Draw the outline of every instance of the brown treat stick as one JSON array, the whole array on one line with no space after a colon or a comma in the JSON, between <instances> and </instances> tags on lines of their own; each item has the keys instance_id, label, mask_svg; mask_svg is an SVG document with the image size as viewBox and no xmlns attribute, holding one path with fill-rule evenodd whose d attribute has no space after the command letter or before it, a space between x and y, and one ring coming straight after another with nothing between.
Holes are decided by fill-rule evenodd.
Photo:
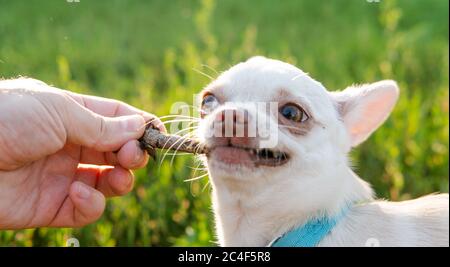
<instances>
[{"instance_id":1,"label":"brown treat stick","mask_svg":"<svg viewBox=\"0 0 450 267\"><path fill-rule=\"evenodd\" d=\"M208 150L205 145L196 140L175 135L170 135L162 133L151 126L146 128L143 136L139 140L142 147L144 149L153 157L155 153L154 148L167 149L195 154L207 154Z\"/></svg>"}]
</instances>

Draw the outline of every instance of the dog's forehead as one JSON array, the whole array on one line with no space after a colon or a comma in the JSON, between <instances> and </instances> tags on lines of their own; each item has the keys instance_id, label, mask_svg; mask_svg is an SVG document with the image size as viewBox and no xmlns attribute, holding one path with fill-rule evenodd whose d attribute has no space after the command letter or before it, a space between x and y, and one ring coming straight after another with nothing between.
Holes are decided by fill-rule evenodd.
<instances>
[{"instance_id":1,"label":"dog's forehead","mask_svg":"<svg viewBox=\"0 0 450 267\"><path fill-rule=\"evenodd\" d=\"M245 62L237 64L225 72L215 81L209 86L222 94L227 101L276 101L280 93L288 94L305 98L315 98L324 96L324 89L322 85L314 80L307 74L298 68L290 64L281 61L259 57L254 57Z\"/></svg>"}]
</instances>

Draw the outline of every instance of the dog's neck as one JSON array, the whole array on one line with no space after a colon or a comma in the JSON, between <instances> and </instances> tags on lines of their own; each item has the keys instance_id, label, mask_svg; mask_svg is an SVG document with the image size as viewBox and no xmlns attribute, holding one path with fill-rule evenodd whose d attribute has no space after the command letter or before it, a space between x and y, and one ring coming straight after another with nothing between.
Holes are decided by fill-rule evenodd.
<instances>
[{"instance_id":1,"label":"dog's neck","mask_svg":"<svg viewBox=\"0 0 450 267\"><path fill-rule=\"evenodd\" d=\"M211 177L216 179L212 179L213 191L213 201L217 232L220 245L225 246L266 246L276 238L295 227L304 223L312 217L325 214L331 216L340 212L345 206L355 202L371 200L373 193L369 185L354 174L352 170L344 164L331 173L333 179L339 179L341 187L337 188L331 188L322 202L306 203L314 189L308 188L300 189L289 185L293 180L277 183L276 187L264 187L264 183L250 185L232 177ZM314 179L314 177L292 177L292 179Z\"/></svg>"}]
</instances>

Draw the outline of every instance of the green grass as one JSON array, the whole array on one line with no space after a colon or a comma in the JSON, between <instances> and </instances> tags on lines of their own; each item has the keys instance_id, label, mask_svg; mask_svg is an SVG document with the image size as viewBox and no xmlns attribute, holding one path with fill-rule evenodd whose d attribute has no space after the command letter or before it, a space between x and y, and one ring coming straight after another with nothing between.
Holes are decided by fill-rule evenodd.
<instances>
[{"instance_id":1,"label":"green grass","mask_svg":"<svg viewBox=\"0 0 450 267\"><path fill-rule=\"evenodd\" d=\"M251 56L259 54L277 58L297 65L332 90L344 88L353 83L372 82L383 79L395 79L400 85L401 97L391 117L371 138L352 153L357 173L374 185L379 197L402 200L438 191L448 192L449 61L448 30L448 0L413 0L370 2L363 0L304 1L239 0L215 1L133 1L113 0L103 1L83 0L79 3L68 3L63 0L0 0L0 76L7 78L22 75L30 76L69 90L119 99L161 116L169 114L171 105L178 101L192 102L192 95L208 83L209 79L196 72L194 68L215 75L204 64L220 71ZM80 229L36 229L0 232L0 246L62 246L69 237L78 237L82 246L213 246L214 237L208 186L203 191L208 179L190 183L182 182L195 174L186 166L195 166L195 160L181 155L171 165L168 159L159 168L157 163L150 164L147 169L137 171L136 189L125 197L109 201L105 214L97 223Z\"/></svg>"}]
</instances>

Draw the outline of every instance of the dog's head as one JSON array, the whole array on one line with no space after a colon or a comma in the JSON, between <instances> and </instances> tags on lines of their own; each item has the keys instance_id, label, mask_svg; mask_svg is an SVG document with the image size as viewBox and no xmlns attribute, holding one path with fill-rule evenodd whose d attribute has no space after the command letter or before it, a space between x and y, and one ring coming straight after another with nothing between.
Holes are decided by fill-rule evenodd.
<instances>
[{"instance_id":1,"label":"dog's head","mask_svg":"<svg viewBox=\"0 0 450 267\"><path fill-rule=\"evenodd\" d=\"M214 181L232 181L243 185L269 187L274 184L295 187L301 185L303 189L315 191L340 182L338 177L333 177L342 165L347 166L347 154L351 148L363 142L389 115L398 97L398 88L394 81L383 81L371 84L350 87L340 92L328 92L322 85L294 66L283 62L262 57L254 57L245 62L235 65L216 79L203 90L201 104L202 119L198 131L199 136L212 149L207 159L207 166Z\"/></svg>"}]
</instances>

